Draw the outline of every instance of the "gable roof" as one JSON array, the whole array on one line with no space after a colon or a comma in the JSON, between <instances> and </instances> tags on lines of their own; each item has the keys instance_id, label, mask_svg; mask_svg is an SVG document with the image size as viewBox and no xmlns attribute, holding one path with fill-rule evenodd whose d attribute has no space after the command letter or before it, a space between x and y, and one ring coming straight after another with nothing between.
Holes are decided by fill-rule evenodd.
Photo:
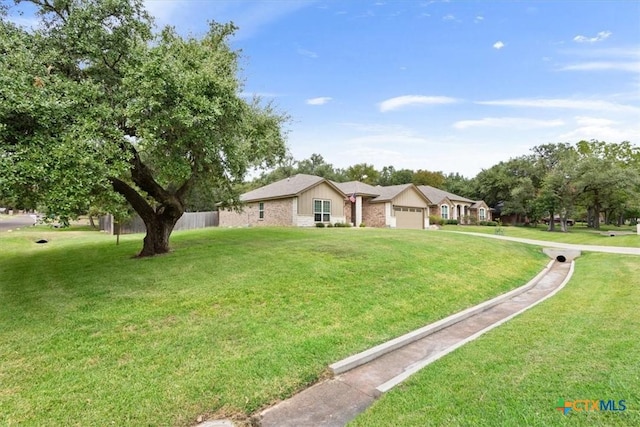
<instances>
[{"instance_id":1,"label":"gable roof","mask_svg":"<svg viewBox=\"0 0 640 427\"><path fill-rule=\"evenodd\" d=\"M312 175L298 174L293 176L267 185L245 193L240 196L240 200L245 202L261 200L284 198L293 197L298 195L324 182L328 183L332 187L342 194L343 192L332 183L324 178Z\"/></svg>"},{"instance_id":2,"label":"gable roof","mask_svg":"<svg viewBox=\"0 0 640 427\"><path fill-rule=\"evenodd\" d=\"M484 207L489 208L483 200L478 200L480 201L475 201L471 206L472 209L477 209L481 207Z\"/></svg>"},{"instance_id":3,"label":"gable roof","mask_svg":"<svg viewBox=\"0 0 640 427\"><path fill-rule=\"evenodd\" d=\"M352 181L341 183L331 181L334 185L347 195L366 196L370 196L374 197L380 194L378 188L362 182L356 181Z\"/></svg>"},{"instance_id":4,"label":"gable roof","mask_svg":"<svg viewBox=\"0 0 640 427\"><path fill-rule=\"evenodd\" d=\"M469 203L477 203L470 199L460 196L453 194L437 188L425 185L422 185L417 187L433 204L438 203L444 199L447 198L452 201L461 201Z\"/></svg>"},{"instance_id":5,"label":"gable roof","mask_svg":"<svg viewBox=\"0 0 640 427\"><path fill-rule=\"evenodd\" d=\"M406 191L411 188L416 188L415 184L400 184L402 185L382 186L378 186L374 188L378 191L378 196L371 201L376 202L390 201L402 193ZM428 203L432 203L422 192L418 191L416 192Z\"/></svg>"}]
</instances>

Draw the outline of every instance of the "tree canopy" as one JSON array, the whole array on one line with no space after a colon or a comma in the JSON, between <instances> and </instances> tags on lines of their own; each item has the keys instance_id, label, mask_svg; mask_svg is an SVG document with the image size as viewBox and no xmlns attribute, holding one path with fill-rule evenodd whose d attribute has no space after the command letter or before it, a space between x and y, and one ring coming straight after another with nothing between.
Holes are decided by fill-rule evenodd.
<instances>
[{"instance_id":1,"label":"tree canopy","mask_svg":"<svg viewBox=\"0 0 640 427\"><path fill-rule=\"evenodd\" d=\"M594 140L579 142L573 145L567 143L543 144L532 148L532 154L510 159L480 172L476 177L476 198L483 199L491 206L502 205L502 214L514 214L517 222L536 222L544 218L548 219L550 231L555 228L555 218L559 219L561 229L566 232L567 220L572 216L587 220L587 226L598 229L602 221L619 225L627 218L637 218L640 196L640 149L627 142L615 143Z\"/></svg>"},{"instance_id":2,"label":"tree canopy","mask_svg":"<svg viewBox=\"0 0 640 427\"><path fill-rule=\"evenodd\" d=\"M52 215L67 219L97 203L117 203L117 195L125 199L142 218L148 230L140 256L167 252L169 237L174 226L185 210L185 199L196 185L217 189L216 194L229 205L237 204L238 198L233 185L243 181L249 169L256 167L272 167L286 154L285 137L282 128L288 117L256 99L248 101L241 96L242 82L239 76L238 53L230 48L229 41L236 29L233 24L211 23L207 34L200 38L179 36L171 27L156 32L141 0L29 0L38 7L40 27L30 30L18 27L0 14L0 65L4 71L0 76L0 199L10 199L27 207L43 207Z\"/></svg>"}]
</instances>

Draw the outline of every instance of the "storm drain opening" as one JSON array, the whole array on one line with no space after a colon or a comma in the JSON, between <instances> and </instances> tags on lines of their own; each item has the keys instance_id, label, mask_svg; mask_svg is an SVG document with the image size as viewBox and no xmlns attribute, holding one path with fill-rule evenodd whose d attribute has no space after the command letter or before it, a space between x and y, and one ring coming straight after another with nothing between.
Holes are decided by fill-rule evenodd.
<instances>
[{"instance_id":1,"label":"storm drain opening","mask_svg":"<svg viewBox=\"0 0 640 427\"><path fill-rule=\"evenodd\" d=\"M565 261L567 260L566 257L564 255L558 255L556 258L557 261L561 263L567 262Z\"/></svg>"},{"instance_id":2,"label":"storm drain opening","mask_svg":"<svg viewBox=\"0 0 640 427\"><path fill-rule=\"evenodd\" d=\"M38 244L43 244L48 243L48 241L44 239L41 239L36 241L34 242Z\"/></svg>"}]
</instances>

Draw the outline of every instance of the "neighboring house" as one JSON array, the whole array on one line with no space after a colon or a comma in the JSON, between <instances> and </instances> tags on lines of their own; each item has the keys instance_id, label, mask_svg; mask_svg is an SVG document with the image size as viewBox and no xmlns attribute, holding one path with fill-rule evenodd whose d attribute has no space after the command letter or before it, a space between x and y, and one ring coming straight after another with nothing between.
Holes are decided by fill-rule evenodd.
<instances>
[{"instance_id":1,"label":"neighboring house","mask_svg":"<svg viewBox=\"0 0 640 427\"><path fill-rule=\"evenodd\" d=\"M220 210L219 226L312 226L318 222L327 223L346 222L344 210L344 204L345 194L331 182L323 178L310 175L299 174L270 184L241 195L240 200L245 203L241 212Z\"/></svg>"},{"instance_id":2,"label":"neighboring house","mask_svg":"<svg viewBox=\"0 0 640 427\"><path fill-rule=\"evenodd\" d=\"M244 204L241 212L221 210L219 214L219 226L313 226L317 223L350 223L356 226L402 228L423 229L429 227L429 215L446 218L458 219L462 223L468 223L470 216L490 220L490 210L484 202L471 200L427 186L416 187L412 184L388 186L373 186L357 181L342 183L333 182L317 176L298 174L241 195L240 199Z\"/></svg>"},{"instance_id":3,"label":"neighboring house","mask_svg":"<svg viewBox=\"0 0 640 427\"><path fill-rule=\"evenodd\" d=\"M446 220L453 219L457 220L459 224L469 224L478 221L491 221L491 212L487 204L483 201L476 201L426 185L422 185L417 187L432 203L429 207L429 215L441 218Z\"/></svg>"}]
</instances>

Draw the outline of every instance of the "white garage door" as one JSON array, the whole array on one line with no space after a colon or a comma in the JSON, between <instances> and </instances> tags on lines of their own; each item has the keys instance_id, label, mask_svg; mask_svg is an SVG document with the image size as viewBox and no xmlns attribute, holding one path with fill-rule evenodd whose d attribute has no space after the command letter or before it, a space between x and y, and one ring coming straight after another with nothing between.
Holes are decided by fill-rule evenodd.
<instances>
[{"instance_id":1,"label":"white garage door","mask_svg":"<svg viewBox=\"0 0 640 427\"><path fill-rule=\"evenodd\" d=\"M394 211L396 218L396 228L413 229L424 229L423 209L419 208L398 207L394 207Z\"/></svg>"}]
</instances>

